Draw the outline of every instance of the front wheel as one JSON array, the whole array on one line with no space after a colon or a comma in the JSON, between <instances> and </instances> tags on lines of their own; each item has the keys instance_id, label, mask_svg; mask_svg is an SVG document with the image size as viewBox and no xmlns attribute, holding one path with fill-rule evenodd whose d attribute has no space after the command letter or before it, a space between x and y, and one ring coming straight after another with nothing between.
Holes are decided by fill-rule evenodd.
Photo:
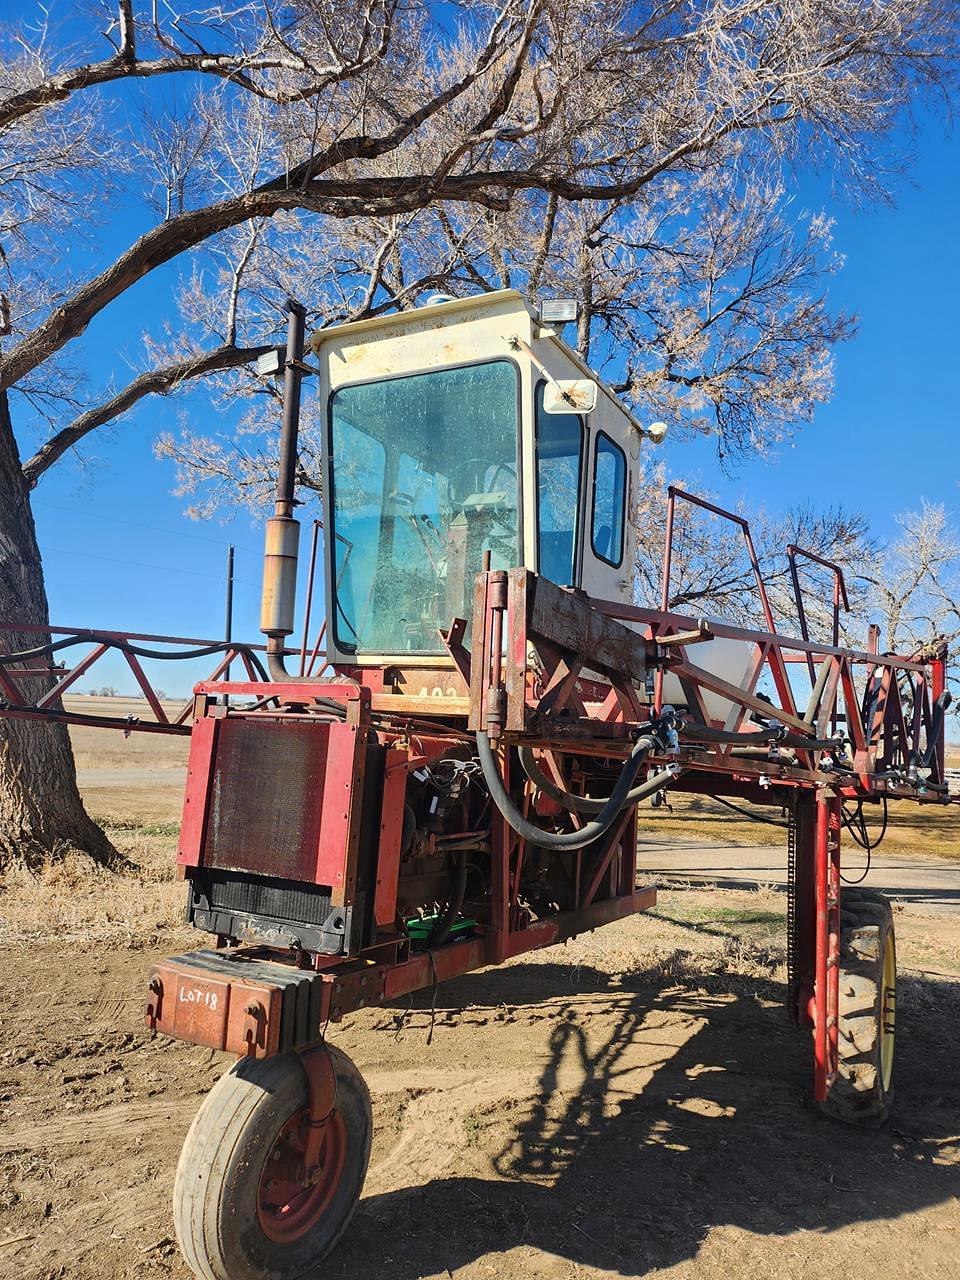
<instances>
[{"instance_id":1,"label":"front wheel","mask_svg":"<svg viewBox=\"0 0 960 1280\"><path fill-rule=\"evenodd\" d=\"M892 1106L897 987L895 937L891 907L884 895L873 890L845 888L841 897L840 990L838 1033L838 1073L822 1109L833 1117L859 1126L877 1127L885 1121Z\"/></svg>"},{"instance_id":2,"label":"front wheel","mask_svg":"<svg viewBox=\"0 0 960 1280\"><path fill-rule=\"evenodd\" d=\"M200 1109L187 1136L176 1174L173 1211L177 1236L186 1261L200 1280L292 1280L309 1274L339 1241L356 1207L368 1165L372 1134L372 1114L368 1089L352 1061L335 1047L327 1046L336 1079L335 1107L325 1126L317 1164L305 1170L303 1157L310 1120L309 1084L298 1054L288 1053L263 1060L241 1059L217 1082Z\"/></svg>"}]
</instances>

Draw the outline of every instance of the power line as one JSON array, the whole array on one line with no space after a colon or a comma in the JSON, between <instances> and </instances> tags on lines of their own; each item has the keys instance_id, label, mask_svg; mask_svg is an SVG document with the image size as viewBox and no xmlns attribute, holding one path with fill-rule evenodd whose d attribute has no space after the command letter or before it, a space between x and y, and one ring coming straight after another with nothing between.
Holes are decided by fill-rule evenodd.
<instances>
[{"instance_id":1,"label":"power line","mask_svg":"<svg viewBox=\"0 0 960 1280\"><path fill-rule=\"evenodd\" d=\"M48 546L44 548L45 553L75 556L85 559L93 559L109 563L156 572L175 573L183 575L222 581L222 574L215 574L163 565L149 564L142 562L120 559L90 552L83 552ZM250 586L256 585L247 580L235 578L235 583Z\"/></svg>"},{"instance_id":2,"label":"power line","mask_svg":"<svg viewBox=\"0 0 960 1280\"><path fill-rule=\"evenodd\" d=\"M230 545L231 540L215 538L210 536L177 530L167 529L142 522L134 521L119 517L107 515L97 512L84 512L85 517L142 529L168 536L172 536L202 541L222 546ZM76 509L61 504L51 503L44 503L39 510L57 510L76 515Z\"/></svg>"}]
</instances>

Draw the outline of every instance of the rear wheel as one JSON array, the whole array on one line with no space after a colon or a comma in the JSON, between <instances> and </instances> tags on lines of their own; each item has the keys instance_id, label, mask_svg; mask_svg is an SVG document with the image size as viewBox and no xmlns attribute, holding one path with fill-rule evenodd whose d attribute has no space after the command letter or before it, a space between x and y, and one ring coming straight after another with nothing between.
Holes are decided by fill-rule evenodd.
<instances>
[{"instance_id":1,"label":"rear wheel","mask_svg":"<svg viewBox=\"0 0 960 1280\"><path fill-rule=\"evenodd\" d=\"M291 1052L264 1060L242 1059L215 1084L193 1122L179 1162L174 1189L174 1216L177 1235L186 1261L201 1280L294 1280L310 1273L342 1236L357 1204L367 1168L372 1134L371 1105L366 1085L353 1063L338 1048L327 1047L337 1081L334 1108L324 1127L317 1160L311 1169L305 1168L303 1159L310 1122L310 1098L307 1078L298 1055Z\"/></svg>"},{"instance_id":2,"label":"rear wheel","mask_svg":"<svg viewBox=\"0 0 960 1280\"><path fill-rule=\"evenodd\" d=\"M840 989L838 1039L839 1059L837 1077L823 1106L827 1114L849 1123L875 1128L886 1120L893 1102L893 1076L896 1027L896 954L892 910L885 896L875 891L848 887L841 898Z\"/></svg>"}]
</instances>

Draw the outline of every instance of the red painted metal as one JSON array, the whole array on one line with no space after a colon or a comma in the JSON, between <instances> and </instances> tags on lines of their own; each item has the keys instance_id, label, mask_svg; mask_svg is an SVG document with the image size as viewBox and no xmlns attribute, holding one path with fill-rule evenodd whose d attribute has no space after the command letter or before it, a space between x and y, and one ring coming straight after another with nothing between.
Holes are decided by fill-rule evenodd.
<instances>
[{"instance_id":1,"label":"red painted metal","mask_svg":"<svg viewBox=\"0 0 960 1280\"><path fill-rule=\"evenodd\" d=\"M246 978L237 952L224 955L218 969L211 964L210 953L202 953L203 963L192 963L190 954L160 963L152 968L147 1003L147 1025L153 1030L241 1055L266 1056L277 1049L282 1031L282 982L295 966L275 955L263 960L255 949L248 954L257 959L257 978ZM321 989L317 1005L321 1026L328 1020L336 1022L352 1011L392 1000L508 958L554 944L655 906L657 890L646 886L631 893L599 902L582 910L558 914L509 932L504 945L489 933L455 942L393 962L376 963L354 960L303 976ZM250 1037L251 1008L256 1011L256 1036ZM179 992L195 992L195 999L180 998ZM206 998L207 991L216 991L217 1001ZM277 975L273 982L266 976L272 969Z\"/></svg>"},{"instance_id":2,"label":"red painted metal","mask_svg":"<svg viewBox=\"0 0 960 1280\"><path fill-rule=\"evenodd\" d=\"M36 706L38 710L42 710L58 702L62 694L76 682L110 647L106 644L98 644L88 654L49 691L36 700Z\"/></svg>"},{"instance_id":3,"label":"red painted metal","mask_svg":"<svg viewBox=\"0 0 960 1280\"><path fill-rule=\"evenodd\" d=\"M839 798L822 792L817 797L815 868L815 911L816 929L813 1027L815 1074L815 1097L824 1102L836 1077L838 1058L840 898L840 843L841 815Z\"/></svg>"},{"instance_id":4,"label":"red painted metal","mask_svg":"<svg viewBox=\"0 0 960 1280\"><path fill-rule=\"evenodd\" d=\"M157 722L162 725L170 724L169 719L156 693L148 680L138 659L132 652L126 651L124 655L128 664L152 711Z\"/></svg>"},{"instance_id":5,"label":"red painted metal","mask_svg":"<svg viewBox=\"0 0 960 1280\"><path fill-rule=\"evenodd\" d=\"M289 682L229 681L201 681L195 685L195 693L213 697L225 695L256 698L297 705L308 705L322 699L333 699L346 702L356 702L362 698L363 694L360 684L343 681L309 681L302 683Z\"/></svg>"},{"instance_id":6,"label":"red painted metal","mask_svg":"<svg viewBox=\"0 0 960 1280\"><path fill-rule=\"evenodd\" d=\"M212 640L208 638L186 637L163 634L71 627L16 623L0 621L0 634L72 637L120 642L130 642L199 647L223 646L222 639ZM266 653L266 646L261 644L246 644L242 647Z\"/></svg>"},{"instance_id":7,"label":"red painted metal","mask_svg":"<svg viewBox=\"0 0 960 1280\"><path fill-rule=\"evenodd\" d=\"M379 930L392 929L395 923L397 908L397 880L399 875L408 767L408 753L400 750L388 750L385 763L385 776L380 825L380 842L378 855L374 904L374 918Z\"/></svg>"},{"instance_id":8,"label":"red painted metal","mask_svg":"<svg viewBox=\"0 0 960 1280\"><path fill-rule=\"evenodd\" d=\"M299 677L305 677L307 669L307 650L312 607L319 533L322 523L318 520L314 520L313 524L306 593L302 641L300 654Z\"/></svg>"},{"instance_id":9,"label":"red painted metal","mask_svg":"<svg viewBox=\"0 0 960 1280\"><path fill-rule=\"evenodd\" d=\"M341 906L353 902L356 883L356 844L359 821L359 806L362 802L363 752L365 735L356 724L331 724L328 728L329 739L320 802L316 815L315 829L319 838L316 850L315 872L312 878L316 883L333 886L333 902Z\"/></svg>"},{"instance_id":10,"label":"red painted metal","mask_svg":"<svg viewBox=\"0 0 960 1280\"><path fill-rule=\"evenodd\" d=\"M632 813L628 808L614 824L607 836L607 846L598 860L598 864L582 898L581 907L589 907L594 901L605 877L613 864L615 857L622 852L622 837L629 824Z\"/></svg>"},{"instance_id":11,"label":"red painted metal","mask_svg":"<svg viewBox=\"0 0 960 1280\"><path fill-rule=\"evenodd\" d=\"M213 773L212 767L214 748L219 720L206 716L197 720L192 732L180 831L177 861L180 866L199 866L202 860L203 846Z\"/></svg>"},{"instance_id":12,"label":"red painted metal","mask_svg":"<svg viewBox=\"0 0 960 1280\"><path fill-rule=\"evenodd\" d=\"M348 1136L343 1117L336 1113L317 1130L315 1151L308 1146L314 1133L311 1125L309 1108L304 1108L294 1114L281 1130L264 1163L257 1190L257 1219L265 1235L277 1244L290 1246L305 1238L316 1226L327 1211L340 1185L346 1161Z\"/></svg>"},{"instance_id":13,"label":"red painted metal","mask_svg":"<svg viewBox=\"0 0 960 1280\"><path fill-rule=\"evenodd\" d=\"M188 725L162 724L134 716L120 717L102 716L56 709L38 710L34 707L13 706L0 704L0 714L5 718L34 720L123 731L125 734L134 731L151 733L189 735L191 731Z\"/></svg>"},{"instance_id":14,"label":"red painted metal","mask_svg":"<svg viewBox=\"0 0 960 1280\"><path fill-rule=\"evenodd\" d=\"M796 562L799 557L815 563L831 571L833 578L832 618L832 645L836 647L839 643L839 621L841 601L846 612L851 611L844 576L841 566L809 550L791 543L786 548L799 625L803 639L809 641L810 637L808 627L802 589ZM814 665L812 655L808 654L807 659L811 683L815 680Z\"/></svg>"},{"instance_id":15,"label":"red painted metal","mask_svg":"<svg viewBox=\"0 0 960 1280\"><path fill-rule=\"evenodd\" d=\"M267 1057L279 1050L283 991L281 987L247 978L238 979L175 959L154 965L150 973L145 1017L148 1028L184 1040L244 1056Z\"/></svg>"},{"instance_id":16,"label":"red painted metal","mask_svg":"<svg viewBox=\"0 0 960 1280\"><path fill-rule=\"evenodd\" d=\"M334 1112L337 1089L336 1073L325 1043L321 1042L299 1052L301 1063L307 1077L310 1097L309 1114L310 1136L306 1144L304 1155L305 1172L309 1172L316 1164L322 1139L322 1131Z\"/></svg>"},{"instance_id":17,"label":"red painted metal","mask_svg":"<svg viewBox=\"0 0 960 1280\"><path fill-rule=\"evenodd\" d=\"M706 500L671 485L668 489L667 523L663 569L661 608L663 613L670 613L670 598L669 593L674 521L675 500L680 499L720 517L740 527L743 535L767 628L772 633L776 631L773 615L748 522L746 518L730 512Z\"/></svg>"},{"instance_id":18,"label":"red painted metal","mask_svg":"<svg viewBox=\"0 0 960 1280\"><path fill-rule=\"evenodd\" d=\"M292 1244L309 1234L327 1210L340 1185L347 1155L348 1132L342 1115L336 1110L337 1080L332 1060L325 1044L321 1041L298 1052L308 1083L310 1105L298 1111L286 1121L266 1157L258 1184L257 1215L261 1228L270 1239L281 1244Z\"/></svg>"},{"instance_id":19,"label":"red painted metal","mask_svg":"<svg viewBox=\"0 0 960 1280\"><path fill-rule=\"evenodd\" d=\"M35 636L39 646L48 641L60 653L88 641L92 646L71 669L64 666L49 667L41 674L59 677L58 682L39 695L28 693L21 685L22 680L31 680L41 673L28 663L0 663L0 686L5 702L2 713L17 718L32 718L117 728L123 731L180 733L190 715L191 701L172 720L162 705L156 688L142 666L141 657L130 648L150 646L150 661L174 661L183 657L176 650L185 647L222 651L223 655L209 679L216 683L234 661L241 660L252 682L258 681L262 673L257 670L253 655L264 648L260 645L226 644L222 641L141 633L91 630L0 622L0 635ZM120 654L129 667L153 715L153 720L137 716L98 714L95 718L84 712L64 711L59 699L107 655L112 653Z\"/></svg>"},{"instance_id":20,"label":"red painted metal","mask_svg":"<svg viewBox=\"0 0 960 1280\"><path fill-rule=\"evenodd\" d=\"M450 657L433 667L341 666L328 681L309 676L306 633L297 652L305 679L263 680L253 646L218 646L217 667L175 719L167 714L129 642L188 643L171 638L33 628L36 633L82 640L92 646L76 667L50 675L39 698L21 693L21 682L37 678L30 663L0 667L6 714L101 724L112 719L69 714L58 708L59 696L112 647L122 651L155 719L119 727L192 734L178 861L186 875L246 876L260 888L330 907L330 920L355 909L339 954L328 954L327 935L314 932L313 951L246 948L192 963L188 956L156 967L147 1010L151 1027L216 1048L260 1056L316 1040L323 1023L650 908L656 891L637 887L637 818L624 812L599 842L568 854L528 845L489 803L455 809L446 826L421 815L409 857L401 850L407 805L422 804L432 765L444 759L470 763L472 731L484 728L495 741L503 781L528 819L580 830L585 819L542 794L521 772L515 747L530 746L562 790L600 795L661 704L664 673L677 675L687 707L678 745L668 758L683 771L680 788L796 807L801 855L801 969L796 986L797 1015L811 1019L817 1097L826 1097L837 1069L841 802L889 793L945 803L943 729L934 706L945 685L945 649L882 657L875 636L865 652L839 645L839 609L847 594L838 567L795 546L788 549L792 564L803 555L835 571L833 644L810 641L801 599L801 638L778 634L747 520L681 490L670 489L661 610L641 609L564 590L523 568L481 572L474 582L471 646L464 647L468 621L454 618L444 637ZM693 619L668 608L676 501L690 503L739 526L754 571L765 631ZM459 917L472 934L433 946L405 923L397 904L430 904L454 893L457 848L471 848L471 895ZM716 674L694 646L715 637L743 642L746 672L739 685ZM839 771L833 733L841 720L852 750ZM311 1130L297 1150L304 1169L315 1158L319 1137ZM758 744L717 740L717 731L756 735ZM247 680L222 679L232 660L244 663ZM789 746L767 745L771 723L785 732ZM721 719L707 713L711 694L726 702ZM806 668L813 694L797 695ZM321 1131L320 1104L307 1110ZM291 1031L294 984L299 1020ZM473 760L469 788L481 786ZM452 696L424 697L430 687Z\"/></svg>"}]
</instances>

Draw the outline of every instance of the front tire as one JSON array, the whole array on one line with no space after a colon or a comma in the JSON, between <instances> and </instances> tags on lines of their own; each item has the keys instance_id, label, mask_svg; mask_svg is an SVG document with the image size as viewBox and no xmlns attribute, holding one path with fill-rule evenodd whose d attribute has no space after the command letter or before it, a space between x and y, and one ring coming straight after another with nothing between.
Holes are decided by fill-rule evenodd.
<instances>
[{"instance_id":1,"label":"front tire","mask_svg":"<svg viewBox=\"0 0 960 1280\"><path fill-rule=\"evenodd\" d=\"M260 1060L242 1059L220 1078L201 1107L188 1134L176 1173L173 1210L177 1237L187 1263L201 1280L296 1280L311 1273L339 1241L356 1207L367 1169L372 1136L372 1111L366 1083L349 1058L335 1047L327 1046L336 1077L335 1109L325 1129L319 1164L306 1181L298 1158L309 1122L309 1087L303 1067L295 1052Z\"/></svg>"},{"instance_id":2,"label":"front tire","mask_svg":"<svg viewBox=\"0 0 960 1280\"><path fill-rule=\"evenodd\" d=\"M893 1102L893 1073L896 1024L896 956L893 918L890 904L883 894L867 889L846 888L841 897L840 988L838 1039L839 1059L837 1077L822 1108L835 1119L860 1126L877 1127L887 1119Z\"/></svg>"}]
</instances>

